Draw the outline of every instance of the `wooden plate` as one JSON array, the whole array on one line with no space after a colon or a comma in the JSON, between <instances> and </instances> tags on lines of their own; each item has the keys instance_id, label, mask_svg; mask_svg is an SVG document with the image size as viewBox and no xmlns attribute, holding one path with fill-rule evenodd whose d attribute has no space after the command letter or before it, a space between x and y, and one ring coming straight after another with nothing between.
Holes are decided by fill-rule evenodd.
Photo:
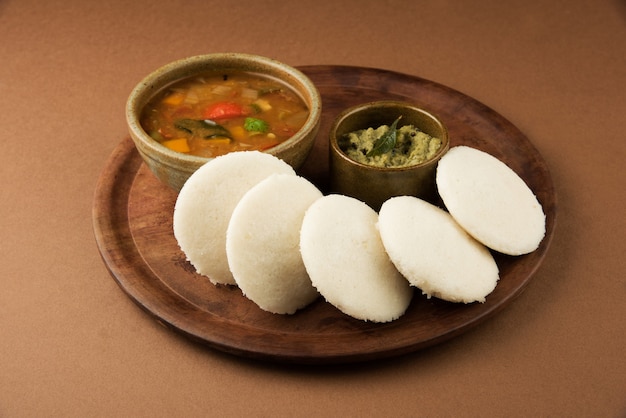
<instances>
[{"instance_id":1,"label":"wooden plate","mask_svg":"<svg viewBox=\"0 0 626 418\"><path fill-rule=\"evenodd\" d=\"M484 304L455 304L423 297L418 290L404 317L388 324L375 324L352 319L321 299L292 316L274 315L263 311L246 298L234 287L212 285L204 278L196 274L178 247L172 231L172 214L177 195L157 180L145 166L128 137L120 143L108 161L96 188L93 209L94 232L104 263L125 293L142 308L160 322L190 338L222 351L247 357L295 363L334 363L372 360L411 352L449 339L475 326L503 308L522 292L541 263L550 244L555 224L556 204L552 180L544 160L528 139L511 123L491 109L464 94L436 83L413 76L377 69L340 66L307 66L301 68L319 88L323 102L323 116L319 137L301 173L326 191L328 155L327 133L333 118L344 108L367 101L390 99L410 101L438 115L448 127L452 146L464 144L489 152L505 162L523 178L538 197L547 216L547 235L536 252L518 258L494 254L502 276L499 284Z\"/></svg>"}]
</instances>

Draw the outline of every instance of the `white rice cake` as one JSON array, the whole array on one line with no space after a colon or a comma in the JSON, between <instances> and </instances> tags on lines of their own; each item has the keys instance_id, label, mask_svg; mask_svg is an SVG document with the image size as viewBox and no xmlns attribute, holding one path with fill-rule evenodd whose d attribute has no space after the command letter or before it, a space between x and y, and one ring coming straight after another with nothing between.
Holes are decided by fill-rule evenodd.
<instances>
[{"instance_id":1,"label":"white rice cake","mask_svg":"<svg viewBox=\"0 0 626 418\"><path fill-rule=\"evenodd\" d=\"M302 177L285 174L274 174L259 183L248 191L239 202L233 211L226 234L226 251L230 268L236 282L243 294L265 311L280 314L291 314L313 302L320 295L312 285L303 263L299 249L300 231L305 212L312 203L322 197L322 193L311 183Z\"/></svg>"},{"instance_id":2,"label":"white rice cake","mask_svg":"<svg viewBox=\"0 0 626 418\"><path fill-rule=\"evenodd\" d=\"M376 227L377 213L364 203L353 198L341 195L328 195L314 202L305 214L300 235L300 248L305 265L313 284L325 299L344 313L357 319L376 322L387 322L402 316L411 302L413 291L408 283L396 269L385 252Z\"/></svg>"},{"instance_id":3,"label":"white rice cake","mask_svg":"<svg viewBox=\"0 0 626 418\"><path fill-rule=\"evenodd\" d=\"M420 289L429 297L433 296L451 302L484 302L487 295L493 291L499 278L498 268L489 250L465 232L447 212L423 200L409 196L399 196L385 201L380 209L378 226L382 241L387 252L393 263L412 285Z\"/></svg>"},{"instance_id":4,"label":"white rice cake","mask_svg":"<svg viewBox=\"0 0 626 418\"><path fill-rule=\"evenodd\" d=\"M448 211L463 228L476 239L495 251L514 256L528 253L537 249L545 234L545 215L541 205L534 194L521 178L505 164L490 154L467 146L457 146L449 150L438 163L436 181L439 193Z\"/></svg>"},{"instance_id":5,"label":"white rice cake","mask_svg":"<svg viewBox=\"0 0 626 418\"><path fill-rule=\"evenodd\" d=\"M190 176L183 186L176 201L173 218L174 235L181 249L199 274L207 276L213 284L236 284L228 265L225 242L227 229L232 212L245 193L255 185L273 173L296 174L291 166L273 155L256 151L247 151L229 153L209 161Z\"/></svg>"}]
</instances>

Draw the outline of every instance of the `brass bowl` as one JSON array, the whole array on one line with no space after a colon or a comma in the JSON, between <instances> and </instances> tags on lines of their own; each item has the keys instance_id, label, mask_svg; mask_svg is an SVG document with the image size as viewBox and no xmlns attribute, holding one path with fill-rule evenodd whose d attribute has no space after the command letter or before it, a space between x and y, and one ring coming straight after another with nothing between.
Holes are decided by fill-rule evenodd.
<instances>
[{"instance_id":1,"label":"brass bowl","mask_svg":"<svg viewBox=\"0 0 626 418\"><path fill-rule=\"evenodd\" d=\"M309 115L302 128L285 142L263 151L282 159L297 169L303 164L311 149L319 129L321 116L321 98L317 89L308 77L298 70L285 64L269 58L254 55L238 53L217 53L186 58L168 64L147 75L132 91L126 103L126 119L130 135L144 161L157 178L178 192L190 175L211 159L177 152L169 149L153 139L145 132L140 123L141 111L155 95L170 84L197 74L218 73L240 71L255 73L279 79L290 87L300 95L309 109Z\"/></svg>"},{"instance_id":2,"label":"brass bowl","mask_svg":"<svg viewBox=\"0 0 626 418\"><path fill-rule=\"evenodd\" d=\"M397 101L379 101L358 105L347 109L337 116L330 129L330 148L329 167L331 192L347 195L363 201L377 211L386 200L395 196L408 195L415 196L434 203L437 197L435 181L436 167L439 160L449 149L449 142L447 129L439 119L427 111L411 104ZM405 167L377 167L358 162L352 159L340 149L339 139L351 132L371 127L376 128L382 125L390 126L400 114L402 118L397 127L411 125L432 136L441 139L442 144L434 157L422 163Z\"/></svg>"}]
</instances>

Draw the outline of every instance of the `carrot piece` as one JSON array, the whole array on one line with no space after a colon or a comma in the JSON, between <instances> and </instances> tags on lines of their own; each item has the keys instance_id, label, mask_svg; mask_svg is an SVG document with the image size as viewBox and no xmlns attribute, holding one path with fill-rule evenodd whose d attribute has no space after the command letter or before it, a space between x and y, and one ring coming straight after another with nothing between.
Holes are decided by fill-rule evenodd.
<instances>
[{"instance_id":1,"label":"carrot piece","mask_svg":"<svg viewBox=\"0 0 626 418\"><path fill-rule=\"evenodd\" d=\"M245 139L247 136L245 131L243 127L241 126L235 126L230 129L231 134L233 138L240 141Z\"/></svg>"},{"instance_id":2,"label":"carrot piece","mask_svg":"<svg viewBox=\"0 0 626 418\"><path fill-rule=\"evenodd\" d=\"M209 140L211 145L228 145L231 141L231 139L227 138L212 138L210 139Z\"/></svg>"},{"instance_id":3,"label":"carrot piece","mask_svg":"<svg viewBox=\"0 0 626 418\"><path fill-rule=\"evenodd\" d=\"M174 151L184 153L188 153L190 150L188 143L186 138L179 138L175 139L164 141L161 144Z\"/></svg>"},{"instance_id":4,"label":"carrot piece","mask_svg":"<svg viewBox=\"0 0 626 418\"><path fill-rule=\"evenodd\" d=\"M162 103L175 106L175 105L179 105L183 102L184 98L183 94L179 92L174 92L168 96L163 99L162 98Z\"/></svg>"}]
</instances>

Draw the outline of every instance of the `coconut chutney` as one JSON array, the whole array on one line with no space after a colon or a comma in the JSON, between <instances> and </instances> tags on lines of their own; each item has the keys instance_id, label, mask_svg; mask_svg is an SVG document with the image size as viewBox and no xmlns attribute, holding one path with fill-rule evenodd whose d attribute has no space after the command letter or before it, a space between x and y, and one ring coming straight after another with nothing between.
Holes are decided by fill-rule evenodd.
<instances>
[{"instance_id":1,"label":"coconut chutney","mask_svg":"<svg viewBox=\"0 0 626 418\"><path fill-rule=\"evenodd\" d=\"M431 136L412 125L405 125L396 130L395 144L390 151L377 155L372 155L371 151L378 139L389 132L391 126L383 125L377 128L368 128L348 133L338 140L339 148L350 158L360 163L377 167L406 167L419 164L433 158L442 145L441 139Z\"/></svg>"}]
</instances>

